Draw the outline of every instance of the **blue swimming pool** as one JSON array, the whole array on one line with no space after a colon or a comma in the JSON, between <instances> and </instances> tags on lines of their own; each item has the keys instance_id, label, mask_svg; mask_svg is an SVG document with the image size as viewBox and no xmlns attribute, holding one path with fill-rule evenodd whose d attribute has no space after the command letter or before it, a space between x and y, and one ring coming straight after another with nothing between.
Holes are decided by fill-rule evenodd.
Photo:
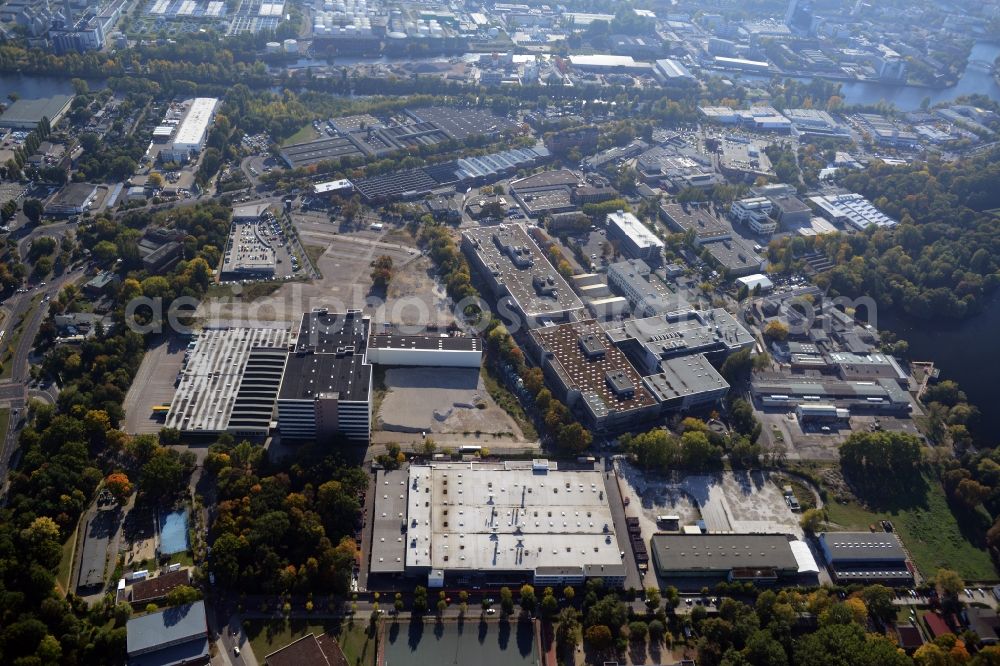
<instances>
[{"instance_id":1,"label":"blue swimming pool","mask_svg":"<svg viewBox=\"0 0 1000 666\"><path fill-rule=\"evenodd\" d=\"M188 550L188 518L186 510L179 510L162 515L160 529L160 555L169 555Z\"/></svg>"}]
</instances>

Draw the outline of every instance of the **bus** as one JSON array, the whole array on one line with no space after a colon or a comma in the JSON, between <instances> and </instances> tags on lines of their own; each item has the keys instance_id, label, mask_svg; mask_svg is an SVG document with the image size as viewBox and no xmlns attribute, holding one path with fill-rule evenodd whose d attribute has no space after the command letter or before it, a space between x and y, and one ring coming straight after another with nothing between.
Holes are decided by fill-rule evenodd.
<instances>
[{"instance_id":1,"label":"bus","mask_svg":"<svg viewBox=\"0 0 1000 666\"><path fill-rule=\"evenodd\" d=\"M152 407L152 413L156 416L166 416L170 409L170 404L162 404Z\"/></svg>"},{"instance_id":2,"label":"bus","mask_svg":"<svg viewBox=\"0 0 1000 666\"><path fill-rule=\"evenodd\" d=\"M481 451L482 447L477 445L464 445L459 448L459 453L464 454L476 454Z\"/></svg>"}]
</instances>

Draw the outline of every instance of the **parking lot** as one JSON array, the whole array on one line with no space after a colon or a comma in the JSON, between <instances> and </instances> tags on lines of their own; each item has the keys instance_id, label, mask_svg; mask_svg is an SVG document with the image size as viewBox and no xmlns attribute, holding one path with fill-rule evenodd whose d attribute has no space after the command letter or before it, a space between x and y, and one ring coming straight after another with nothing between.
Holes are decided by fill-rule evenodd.
<instances>
[{"instance_id":1,"label":"parking lot","mask_svg":"<svg viewBox=\"0 0 1000 666\"><path fill-rule=\"evenodd\" d=\"M125 417L124 430L130 434L157 433L163 426L163 416L153 416L153 406L168 404L172 401L175 390L175 380L183 361L187 340L177 336L171 336L152 347L145 355L124 402Z\"/></svg>"},{"instance_id":2,"label":"parking lot","mask_svg":"<svg viewBox=\"0 0 1000 666\"><path fill-rule=\"evenodd\" d=\"M640 470L623 459L615 462L621 482L623 498L627 498L626 515L639 517L644 540L663 530L658 527L656 517L662 515L674 515L680 518L680 528L702 520L708 533L757 533L790 534L802 539L803 533L799 524L800 514L792 512L785 500L781 489L767 471L739 471L704 474L663 473ZM646 584L656 584L655 573L648 572Z\"/></svg>"}]
</instances>

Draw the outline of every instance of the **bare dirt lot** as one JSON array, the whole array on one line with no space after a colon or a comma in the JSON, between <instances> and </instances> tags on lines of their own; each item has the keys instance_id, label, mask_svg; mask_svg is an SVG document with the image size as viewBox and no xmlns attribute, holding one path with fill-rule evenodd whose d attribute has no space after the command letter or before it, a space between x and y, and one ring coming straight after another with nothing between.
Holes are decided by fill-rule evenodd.
<instances>
[{"instance_id":1,"label":"bare dirt lot","mask_svg":"<svg viewBox=\"0 0 1000 666\"><path fill-rule=\"evenodd\" d=\"M364 309L379 320L396 321L382 316L384 295L372 291L371 263L378 256L387 255L393 259L394 280L399 278L401 294L418 293L423 286L409 277L411 264L422 258L415 246L401 243L399 234L386 241L381 239L386 235L382 230L342 231L325 217L297 213L292 215L303 246L317 248L316 265L322 276L319 280L286 282L269 295L249 301L230 298L205 300L198 309L197 316L211 322L251 325L255 322L285 321L296 322L305 311L318 307L327 307L334 311L343 311L348 308ZM426 268L417 268L416 274L426 273ZM427 277L426 283L433 287L433 280ZM434 302L437 296L432 294L427 300ZM394 288L390 281L390 298Z\"/></svg>"},{"instance_id":2,"label":"bare dirt lot","mask_svg":"<svg viewBox=\"0 0 1000 666\"><path fill-rule=\"evenodd\" d=\"M482 382L478 369L470 368L414 368L389 368L385 374L386 393L376 417L381 430L401 432L424 432L440 434L482 433L512 436L516 440L523 440L523 435L512 419L492 401Z\"/></svg>"},{"instance_id":3,"label":"bare dirt lot","mask_svg":"<svg viewBox=\"0 0 1000 666\"><path fill-rule=\"evenodd\" d=\"M656 516L666 514L679 515L681 525L691 524L700 518L705 521L708 532L779 533L802 535L798 515L790 510L783 497L781 490L766 471L742 471L692 475L677 473L667 475L659 473L642 471L623 461L618 464L619 474L627 482L622 486L626 496L631 497L627 513L638 516L644 532L650 534L657 532Z\"/></svg>"}]
</instances>

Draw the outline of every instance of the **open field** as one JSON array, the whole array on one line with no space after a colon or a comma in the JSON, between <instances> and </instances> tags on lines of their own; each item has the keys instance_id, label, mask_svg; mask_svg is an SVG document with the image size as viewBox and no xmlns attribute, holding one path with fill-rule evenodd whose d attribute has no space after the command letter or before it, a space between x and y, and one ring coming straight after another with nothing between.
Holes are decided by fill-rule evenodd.
<instances>
[{"instance_id":1,"label":"open field","mask_svg":"<svg viewBox=\"0 0 1000 666\"><path fill-rule=\"evenodd\" d=\"M316 140L316 139L320 138L320 134L316 130L311 123L308 123L295 133L282 142L282 146L284 146Z\"/></svg>"},{"instance_id":2,"label":"open field","mask_svg":"<svg viewBox=\"0 0 1000 666\"><path fill-rule=\"evenodd\" d=\"M332 620L325 622L316 621L310 622L299 620L278 620L274 621L244 621L244 628L258 662L263 663L265 656L310 633L318 636L325 633L335 634L349 664L353 665L374 666L376 654L376 641L367 634L367 621L355 620L353 627L339 620Z\"/></svg>"},{"instance_id":3,"label":"open field","mask_svg":"<svg viewBox=\"0 0 1000 666\"><path fill-rule=\"evenodd\" d=\"M926 577L932 576L938 568L952 568L968 581L994 581L997 576L985 546L978 545L990 523L984 515L974 512L968 516L957 517L952 513L941 485L934 479L927 478L925 488L915 491L909 501L901 503L901 507L880 511L871 511L853 502L846 505L831 501L826 507L829 520L841 530L865 530L882 520L890 520L921 574Z\"/></svg>"},{"instance_id":4,"label":"open field","mask_svg":"<svg viewBox=\"0 0 1000 666\"><path fill-rule=\"evenodd\" d=\"M381 233L369 230L342 233L326 217L295 213L293 217L303 245L322 276L320 279L266 284L280 284L273 292L256 299L217 298L203 300L195 315L200 319L221 324L283 321L296 323L305 311L318 307L327 307L340 313L348 308L364 309L374 314L376 320L388 320L379 307L382 299L372 292L371 263L378 255L389 255L393 260L395 270L404 270L407 263L420 256L414 248L381 240Z\"/></svg>"}]
</instances>

